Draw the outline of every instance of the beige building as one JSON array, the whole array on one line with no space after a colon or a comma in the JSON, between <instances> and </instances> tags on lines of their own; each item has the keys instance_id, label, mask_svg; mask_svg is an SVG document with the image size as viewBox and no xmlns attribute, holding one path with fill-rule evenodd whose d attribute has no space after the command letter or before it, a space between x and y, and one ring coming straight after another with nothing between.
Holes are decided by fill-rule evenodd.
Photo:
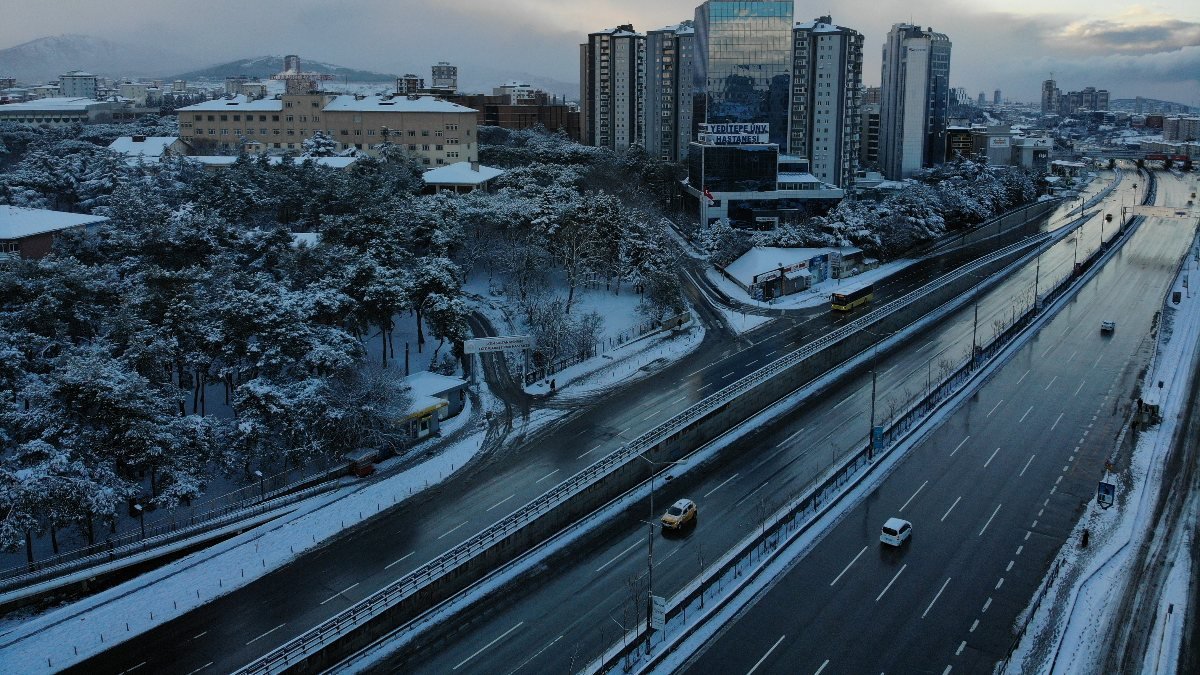
<instances>
[{"instance_id":1,"label":"beige building","mask_svg":"<svg viewBox=\"0 0 1200 675\"><path fill-rule=\"evenodd\" d=\"M321 130L334 139L339 150L354 149L370 152L386 140L405 148L431 167L478 161L477 110L428 96L371 96L312 93L308 94L287 94L271 99L252 100L239 96L209 101L177 109L181 138L202 153L207 149L236 154L241 147L253 152L281 153L302 150L303 141Z\"/></svg>"}]
</instances>

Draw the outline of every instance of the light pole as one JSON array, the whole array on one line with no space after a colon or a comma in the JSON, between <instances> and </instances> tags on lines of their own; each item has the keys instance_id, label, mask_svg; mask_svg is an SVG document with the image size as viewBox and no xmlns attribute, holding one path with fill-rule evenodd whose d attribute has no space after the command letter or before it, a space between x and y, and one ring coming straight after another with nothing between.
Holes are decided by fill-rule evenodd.
<instances>
[{"instance_id":1,"label":"light pole","mask_svg":"<svg viewBox=\"0 0 1200 675\"><path fill-rule=\"evenodd\" d=\"M648 528L647 547L647 563L648 567L647 578L646 653L650 653L653 628L652 618L653 614L653 551L654 529L654 483L657 473L657 467L662 467L683 464L683 461L658 462L649 459L639 452L636 456L648 463L650 467L650 473L649 518L647 522Z\"/></svg>"},{"instance_id":2,"label":"light pole","mask_svg":"<svg viewBox=\"0 0 1200 675\"><path fill-rule=\"evenodd\" d=\"M134 507L137 511L139 516L141 532L141 538L144 540L146 536L144 518L144 506L139 502L135 503Z\"/></svg>"},{"instance_id":3,"label":"light pole","mask_svg":"<svg viewBox=\"0 0 1200 675\"><path fill-rule=\"evenodd\" d=\"M868 461L873 461L873 457L875 446L875 427L877 383L877 363L878 347L880 342L889 337L894 335L899 331L883 334L879 334L864 328L860 330L869 334L876 338L873 348L871 363L871 373L872 377L871 388L870 423L868 441Z\"/></svg>"},{"instance_id":4,"label":"light pole","mask_svg":"<svg viewBox=\"0 0 1200 675\"><path fill-rule=\"evenodd\" d=\"M254 475L258 477L260 485L260 501L265 498L264 480L264 476L261 470L254 470Z\"/></svg>"}]
</instances>

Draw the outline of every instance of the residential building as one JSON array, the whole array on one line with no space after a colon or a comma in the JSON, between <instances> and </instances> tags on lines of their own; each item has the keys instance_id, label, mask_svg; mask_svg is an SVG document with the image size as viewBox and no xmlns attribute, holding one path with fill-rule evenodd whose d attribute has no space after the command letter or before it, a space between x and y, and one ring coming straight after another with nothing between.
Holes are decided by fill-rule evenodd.
<instances>
[{"instance_id":1,"label":"residential building","mask_svg":"<svg viewBox=\"0 0 1200 675\"><path fill-rule=\"evenodd\" d=\"M977 105L981 107L986 105L986 96L984 92L979 92L977 99Z\"/></svg>"},{"instance_id":2,"label":"residential building","mask_svg":"<svg viewBox=\"0 0 1200 675\"><path fill-rule=\"evenodd\" d=\"M966 89L962 87L951 88L951 102L952 106L968 106L972 104L972 100Z\"/></svg>"},{"instance_id":3,"label":"residential building","mask_svg":"<svg viewBox=\"0 0 1200 675\"><path fill-rule=\"evenodd\" d=\"M465 94L446 95L440 98L477 111L477 126L494 126L515 130L532 128L540 126L550 132L563 131L571 140L581 141L580 114L578 107L562 102L543 91L534 90L533 97L521 99L519 103L514 102L511 95Z\"/></svg>"},{"instance_id":4,"label":"residential building","mask_svg":"<svg viewBox=\"0 0 1200 675\"><path fill-rule=\"evenodd\" d=\"M126 117L124 104L87 98L56 97L35 99L22 102L0 105L0 122L11 122L28 126L65 126L77 123L106 123Z\"/></svg>"},{"instance_id":5,"label":"residential building","mask_svg":"<svg viewBox=\"0 0 1200 675\"><path fill-rule=\"evenodd\" d=\"M441 166L463 161L478 161L477 111L455 103L428 96L379 96L345 95L314 92L306 94L284 94L271 99L250 100L242 95L194 104L177 110L181 138L199 152L215 150L235 155L244 146L248 151L281 153L301 150L303 141L320 130L336 140L339 150L354 149L370 153L385 140L402 146L428 166Z\"/></svg>"},{"instance_id":6,"label":"residential building","mask_svg":"<svg viewBox=\"0 0 1200 675\"><path fill-rule=\"evenodd\" d=\"M628 24L589 34L588 41L580 46L580 86L581 122L584 144L621 150L643 140L645 55L645 36L635 31L632 25Z\"/></svg>"},{"instance_id":7,"label":"residential building","mask_svg":"<svg viewBox=\"0 0 1200 675\"><path fill-rule=\"evenodd\" d=\"M880 87L867 86L863 88L863 93L861 99L862 105L876 104L880 104L882 99Z\"/></svg>"},{"instance_id":8,"label":"residential building","mask_svg":"<svg viewBox=\"0 0 1200 675\"><path fill-rule=\"evenodd\" d=\"M1000 89L995 89L993 97L993 104L997 106L1001 105L1003 103L1002 92Z\"/></svg>"},{"instance_id":9,"label":"residential building","mask_svg":"<svg viewBox=\"0 0 1200 675\"><path fill-rule=\"evenodd\" d=\"M909 177L918 170L942 161L946 154L945 130L949 103L949 80L951 43L947 35L910 24L892 25L883 51L880 155L882 172L890 179L896 180Z\"/></svg>"},{"instance_id":10,"label":"residential building","mask_svg":"<svg viewBox=\"0 0 1200 675\"><path fill-rule=\"evenodd\" d=\"M860 163L867 166L878 166L879 158L880 112L880 103L862 104L860 111Z\"/></svg>"},{"instance_id":11,"label":"residential building","mask_svg":"<svg viewBox=\"0 0 1200 675\"><path fill-rule=\"evenodd\" d=\"M1187 142L1200 140L1200 117L1193 117L1174 116L1170 117L1163 117L1162 124L1163 140L1169 142L1180 141Z\"/></svg>"},{"instance_id":12,"label":"residential building","mask_svg":"<svg viewBox=\"0 0 1200 675\"><path fill-rule=\"evenodd\" d=\"M59 81L60 96L67 98L86 98L93 99L97 98L98 80L96 75L82 71L72 71L60 76Z\"/></svg>"},{"instance_id":13,"label":"residential building","mask_svg":"<svg viewBox=\"0 0 1200 675\"><path fill-rule=\"evenodd\" d=\"M974 153L974 140L972 134L972 128L964 120L959 123L951 123L946 126L946 153L944 161L952 161L959 158L971 158Z\"/></svg>"},{"instance_id":14,"label":"residential building","mask_svg":"<svg viewBox=\"0 0 1200 675\"><path fill-rule=\"evenodd\" d=\"M862 87L863 36L855 30L834 25L830 16L823 16L813 21L795 24L793 31L793 61L787 148L789 154L808 158L811 173L822 182L846 188L853 182L860 141L860 95Z\"/></svg>"},{"instance_id":15,"label":"residential building","mask_svg":"<svg viewBox=\"0 0 1200 675\"><path fill-rule=\"evenodd\" d=\"M992 127L975 127L971 129L972 146L972 157L985 158L989 166L1009 166L1013 160L1012 141L1014 134L1008 126L994 126Z\"/></svg>"},{"instance_id":16,"label":"residential building","mask_svg":"<svg viewBox=\"0 0 1200 675\"><path fill-rule=\"evenodd\" d=\"M536 102L541 97L547 98L550 96L546 92L536 89L527 83L510 81L493 88L493 95L507 98L509 104L523 104Z\"/></svg>"},{"instance_id":17,"label":"residential building","mask_svg":"<svg viewBox=\"0 0 1200 675\"><path fill-rule=\"evenodd\" d=\"M122 82L117 85L118 95L123 98L129 99L135 106L143 107L147 104L149 85L145 83L137 83L136 82Z\"/></svg>"},{"instance_id":18,"label":"residential building","mask_svg":"<svg viewBox=\"0 0 1200 675\"><path fill-rule=\"evenodd\" d=\"M1109 109L1109 91L1102 89L1098 90L1094 87L1087 87L1080 91L1073 91L1059 94L1057 98L1056 112L1061 115L1070 115L1082 111L1104 111Z\"/></svg>"},{"instance_id":19,"label":"residential building","mask_svg":"<svg viewBox=\"0 0 1200 675\"><path fill-rule=\"evenodd\" d=\"M108 221L107 217L65 212L0 205L0 263L13 258L37 259L48 255L51 251L54 240L60 233L70 230L90 229Z\"/></svg>"},{"instance_id":20,"label":"residential building","mask_svg":"<svg viewBox=\"0 0 1200 675\"><path fill-rule=\"evenodd\" d=\"M647 32L644 81L646 89L644 106L646 117L644 124L645 148L651 155L668 161L677 162L686 158L692 132L692 71L695 33L692 20L687 20L679 24Z\"/></svg>"},{"instance_id":21,"label":"residential building","mask_svg":"<svg viewBox=\"0 0 1200 675\"><path fill-rule=\"evenodd\" d=\"M11 77L6 77L0 76L0 89L7 89L16 87L17 82L15 78Z\"/></svg>"},{"instance_id":22,"label":"residential building","mask_svg":"<svg viewBox=\"0 0 1200 675\"><path fill-rule=\"evenodd\" d=\"M1012 141L1012 164L1036 171L1047 171L1049 167L1049 160L1053 147L1053 139L1046 137L1014 137Z\"/></svg>"},{"instance_id":23,"label":"residential building","mask_svg":"<svg viewBox=\"0 0 1200 675\"><path fill-rule=\"evenodd\" d=\"M416 94L425 88L425 80L414 74L406 74L396 79L395 84L395 93L401 95Z\"/></svg>"},{"instance_id":24,"label":"residential building","mask_svg":"<svg viewBox=\"0 0 1200 675\"><path fill-rule=\"evenodd\" d=\"M1054 114L1058 112L1058 101L1061 94L1054 79L1048 79L1042 82L1041 105L1041 112L1044 114Z\"/></svg>"},{"instance_id":25,"label":"residential building","mask_svg":"<svg viewBox=\"0 0 1200 675\"><path fill-rule=\"evenodd\" d=\"M453 91L457 91L458 85L457 81L458 67L443 61L432 66L431 71L431 85L433 89L440 89Z\"/></svg>"}]
</instances>

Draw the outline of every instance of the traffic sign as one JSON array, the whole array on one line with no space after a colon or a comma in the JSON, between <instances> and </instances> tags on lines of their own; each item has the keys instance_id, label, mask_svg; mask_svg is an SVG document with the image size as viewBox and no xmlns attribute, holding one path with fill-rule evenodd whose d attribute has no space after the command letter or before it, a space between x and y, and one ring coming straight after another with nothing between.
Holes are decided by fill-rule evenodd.
<instances>
[{"instance_id":1,"label":"traffic sign","mask_svg":"<svg viewBox=\"0 0 1200 675\"><path fill-rule=\"evenodd\" d=\"M652 611L651 624L653 629L660 630L665 627L666 599L661 596L652 596Z\"/></svg>"},{"instance_id":2,"label":"traffic sign","mask_svg":"<svg viewBox=\"0 0 1200 675\"><path fill-rule=\"evenodd\" d=\"M512 351L533 348L533 337L526 335L509 336L478 338L464 340L464 354Z\"/></svg>"}]
</instances>

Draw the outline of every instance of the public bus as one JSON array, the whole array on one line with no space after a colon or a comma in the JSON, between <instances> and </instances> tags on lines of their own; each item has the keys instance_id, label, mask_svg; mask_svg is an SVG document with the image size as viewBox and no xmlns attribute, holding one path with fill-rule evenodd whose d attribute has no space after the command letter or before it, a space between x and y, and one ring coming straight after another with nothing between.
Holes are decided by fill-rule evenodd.
<instances>
[{"instance_id":1,"label":"public bus","mask_svg":"<svg viewBox=\"0 0 1200 675\"><path fill-rule=\"evenodd\" d=\"M866 284L856 289L845 292L834 292L831 296L831 310L847 312L852 310L856 307L869 303L873 298L873 284Z\"/></svg>"}]
</instances>

